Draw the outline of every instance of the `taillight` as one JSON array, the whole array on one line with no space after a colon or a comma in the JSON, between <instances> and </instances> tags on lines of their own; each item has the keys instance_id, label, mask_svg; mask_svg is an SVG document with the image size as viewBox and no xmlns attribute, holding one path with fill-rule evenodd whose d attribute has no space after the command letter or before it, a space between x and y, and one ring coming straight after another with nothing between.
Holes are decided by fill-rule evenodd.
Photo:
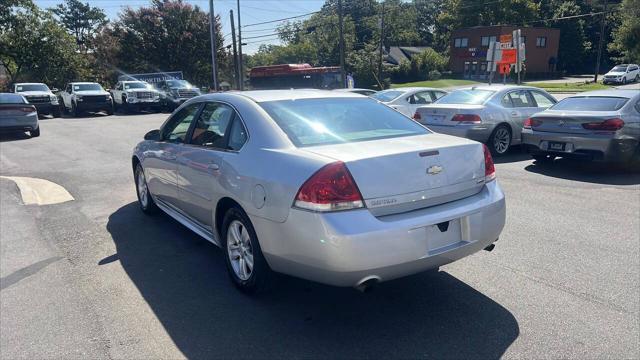
<instances>
[{"instance_id":1,"label":"taillight","mask_svg":"<svg viewBox=\"0 0 640 360\"><path fill-rule=\"evenodd\" d=\"M417 121L420 120L421 120L421 116L419 112L417 111L416 111L413 116L413 119Z\"/></svg>"},{"instance_id":2,"label":"taillight","mask_svg":"<svg viewBox=\"0 0 640 360\"><path fill-rule=\"evenodd\" d=\"M487 146L483 144L484 153L485 173L485 182L489 182L495 179L496 177L495 171L495 167L490 151Z\"/></svg>"},{"instance_id":3,"label":"taillight","mask_svg":"<svg viewBox=\"0 0 640 360\"><path fill-rule=\"evenodd\" d=\"M619 130L623 128L625 124L623 120L618 118L611 118L613 119L608 119L601 122L582 123L582 127L585 129L590 130L613 131Z\"/></svg>"},{"instance_id":4,"label":"taillight","mask_svg":"<svg viewBox=\"0 0 640 360\"><path fill-rule=\"evenodd\" d=\"M479 115L473 114L455 114L451 120L452 121L462 122L469 123L481 123L481 119Z\"/></svg>"},{"instance_id":5,"label":"taillight","mask_svg":"<svg viewBox=\"0 0 640 360\"><path fill-rule=\"evenodd\" d=\"M36 108L33 106L21 106L23 107L19 107L18 111L19 110L25 113L31 113L36 111Z\"/></svg>"},{"instance_id":6,"label":"taillight","mask_svg":"<svg viewBox=\"0 0 640 360\"><path fill-rule=\"evenodd\" d=\"M542 123L542 121L537 119L528 118L524 121L523 126L526 129L530 129L533 127L537 127L541 125Z\"/></svg>"},{"instance_id":7,"label":"taillight","mask_svg":"<svg viewBox=\"0 0 640 360\"><path fill-rule=\"evenodd\" d=\"M322 212L344 210L359 208L364 207L364 203L359 190L355 182L347 168L343 162L334 162L323 167L308 179L299 190L295 199L294 206L305 209Z\"/></svg>"}]
</instances>

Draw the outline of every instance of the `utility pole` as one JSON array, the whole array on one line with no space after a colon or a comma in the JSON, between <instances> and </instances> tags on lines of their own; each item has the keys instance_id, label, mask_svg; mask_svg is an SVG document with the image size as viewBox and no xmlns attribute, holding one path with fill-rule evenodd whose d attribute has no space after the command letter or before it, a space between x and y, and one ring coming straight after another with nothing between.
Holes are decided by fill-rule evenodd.
<instances>
[{"instance_id":1,"label":"utility pole","mask_svg":"<svg viewBox=\"0 0 640 360\"><path fill-rule=\"evenodd\" d=\"M382 9L380 27L380 36L379 53L378 76L378 81L380 90L384 90L382 78L383 64L384 31L385 5L385 1L383 0L382 3Z\"/></svg>"},{"instance_id":2,"label":"utility pole","mask_svg":"<svg viewBox=\"0 0 640 360\"><path fill-rule=\"evenodd\" d=\"M216 58L217 50L216 37L214 19L215 21L214 9L213 4L213 0L209 0L209 4L210 10L209 14L210 26L211 53L212 61L212 68L213 90L218 92L217 64Z\"/></svg>"},{"instance_id":3,"label":"utility pole","mask_svg":"<svg viewBox=\"0 0 640 360\"><path fill-rule=\"evenodd\" d=\"M239 90L243 90L244 86L244 77L243 62L242 49L241 24L240 1L241 0L237 0L238 23L238 49L239 75L240 83Z\"/></svg>"},{"instance_id":4,"label":"utility pole","mask_svg":"<svg viewBox=\"0 0 640 360\"><path fill-rule=\"evenodd\" d=\"M601 24L599 43L598 48L597 59L594 78L594 82L598 82L598 76L600 68L602 48L604 40L604 33L606 25L606 21L607 11L608 0L604 0L604 7Z\"/></svg>"},{"instance_id":5,"label":"utility pole","mask_svg":"<svg viewBox=\"0 0 640 360\"><path fill-rule=\"evenodd\" d=\"M233 59L235 77L236 79L236 88L240 90L240 80L241 82L238 64L237 52L236 43L236 39L234 21L233 10L230 10L230 20L232 36Z\"/></svg>"},{"instance_id":6,"label":"utility pole","mask_svg":"<svg viewBox=\"0 0 640 360\"><path fill-rule=\"evenodd\" d=\"M343 23L342 0L338 0L338 7L339 29L339 41L340 59L341 81L341 88L345 88L346 84L345 61L344 56L345 56L344 51L344 44Z\"/></svg>"}]
</instances>

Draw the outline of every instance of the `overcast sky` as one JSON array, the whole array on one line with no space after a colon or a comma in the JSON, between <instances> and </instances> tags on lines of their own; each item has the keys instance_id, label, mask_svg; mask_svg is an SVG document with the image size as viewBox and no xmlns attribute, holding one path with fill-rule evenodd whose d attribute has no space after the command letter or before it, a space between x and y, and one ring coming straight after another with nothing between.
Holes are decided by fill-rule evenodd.
<instances>
[{"instance_id":1,"label":"overcast sky","mask_svg":"<svg viewBox=\"0 0 640 360\"><path fill-rule=\"evenodd\" d=\"M325 0L240 0L241 14L241 20L243 27L243 38L274 34L274 28L280 23L274 23L245 27L247 25L300 15L319 10ZM135 8L150 4L150 0L80 0L102 8L110 19L117 19L119 11L128 6ZM225 45L231 44L229 10L233 9L237 21L236 0L214 0L214 12L221 17ZM276 35L244 40L248 45L243 48L244 53L254 53L261 44L279 44ZM39 7L44 8L52 7L64 0L33 0ZM209 0L184 0L187 2L198 6L208 12Z\"/></svg>"}]
</instances>

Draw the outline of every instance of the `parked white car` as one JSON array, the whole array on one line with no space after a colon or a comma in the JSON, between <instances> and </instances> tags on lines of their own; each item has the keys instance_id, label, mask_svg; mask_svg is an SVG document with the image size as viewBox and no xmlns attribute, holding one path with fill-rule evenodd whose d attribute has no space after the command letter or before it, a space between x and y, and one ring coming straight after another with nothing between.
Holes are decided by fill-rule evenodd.
<instances>
[{"instance_id":1,"label":"parked white car","mask_svg":"<svg viewBox=\"0 0 640 360\"><path fill-rule=\"evenodd\" d=\"M127 112L134 110L139 111L145 109L159 111L161 110L161 105L160 92L150 84L144 81L119 81L114 88L110 92L112 96L115 108L119 109L123 109Z\"/></svg>"},{"instance_id":2,"label":"parked white car","mask_svg":"<svg viewBox=\"0 0 640 360\"><path fill-rule=\"evenodd\" d=\"M619 83L623 84L640 81L640 66L636 64L620 64L611 69L608 73L604 75L603 80L603 84L615 83Z\"/></svg>"},{"instance_id":3,"label":"parked white car","mask_svg":"<svg viewBox=\"0 0 640 360\"><path fill-rule=\"evenodd\" d=\"M440 89L421 87L401 87L380 91L370 96L371 97L398 111L408 117L412 117L418 107L432 103L448 93L445 91Z\"/></svg>"},{"instance_id":4,"label":"parked white car","mask_svg":"<svg viewBox=\"0 0 640 360\"><path fill-rule=\"evenodd\" d=\"M84 111L91 112L104 111L109 115L113 115L113 103L110 93L104 90L100 84L91 82L74 82L67 84L64 90L59 93L59 102L63 112L68 113L75 117L81 115Z\"/></svg>"},{"instance_id":5,"label":"parked white car","mask_svg":"<svg viewBox=\"0 0 640 360\"><path fill-rule=\"evenodd\" d=\"M20 95L24 96L29 103L35 106L39 115L48 114L55 118L60 116L60 108L57 96L52 92L46 84L42 83L16 83L14 85L13 92Z\"/></svg>"}]
</instances>

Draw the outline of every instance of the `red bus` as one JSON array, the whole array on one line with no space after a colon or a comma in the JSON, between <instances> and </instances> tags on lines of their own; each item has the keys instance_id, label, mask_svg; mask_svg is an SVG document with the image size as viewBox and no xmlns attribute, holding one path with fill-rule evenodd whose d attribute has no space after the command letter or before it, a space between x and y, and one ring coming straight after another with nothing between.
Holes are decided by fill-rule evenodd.
<instances>
[{"instance_id":1,"label":"red bus","mask_svg":"<svg viewBox=\"0 0 640 360\"><path fill-rule=\"evenodd\" d=\"M326 67L313 67L308 64L305 63L301 64L285 64L266 66L260 66L252 68L249 75L250 82L253 89L277 89L306 88L329 89L342 88L341 80L340 67L336 66Z\"/></svg>"}]
</instances>

